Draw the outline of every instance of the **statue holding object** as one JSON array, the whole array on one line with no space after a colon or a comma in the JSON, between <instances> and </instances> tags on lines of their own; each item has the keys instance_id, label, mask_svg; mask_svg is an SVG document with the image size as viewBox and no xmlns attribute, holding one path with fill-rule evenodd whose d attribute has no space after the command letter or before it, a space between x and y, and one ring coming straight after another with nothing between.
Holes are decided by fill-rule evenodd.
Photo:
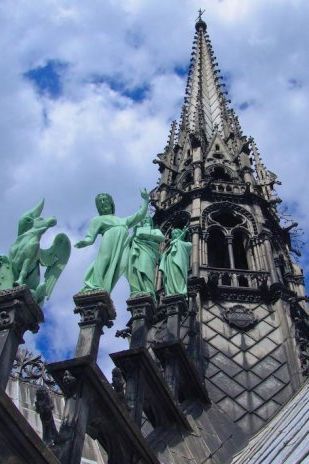
<instances>
[{"instance_id":1,"label":"statue holding object","mask_svg":"<svg viewBox=\"0 0 309 464\"><path fill-rule=\"evenodd\" d=\"M181 229L176 228L172 230L171 237L171 241L168 247L162 255L159 269L163 274L163 284L165 292L165 296L180 294L187 295L187 283L189 264L190 256L192 247L191 243L184 240L188 230L187 228Z\"/></svg>"},{"instance_id":2,"label":"statue holding object","mask_svg":"<svg viewBox=\"0 0 309 464\"><path fill-rule=\"evenodd\" d=\"M98 254L94 261L90 266L86 273L84 281L84 286L81 292L100 290L104 290L110 293L121 276L125 273L129 240L128 229L134 226L144 219L148 209L149 199L149 193L145 190L141 192L141 196L144 201L143 205L136 213L129 217L121 218L114 215L115 211L115 206L112 197L106 193L102 193L96 196L96 205L99 215L94 217L91 221L85 238L75 244L75 247L82 248L93 244L99 234L103 236L100 246Z\"/></svg>"},{"instance_id":3,"label":"statue holding object","mask_svg":"<svg viewBox=\"0 0 309 464\"><path fill-rule=\"evenodd\" d=\"M19 221L18 228L18 235L16 240L11 246L9 252L9 256L0 256L0 290L8 289L20 285L27 285L31 291L33 297L38 304L43 304L45 297L49 298L58 279L69 259L71 248L70 240L65 234L61 233L56 236L51 247L44 250L40 248L40 240L43 234L51 227L55 226L57 222L56 218L52 217L45 219L41 217L44 205L44 199L38 205L31 210L23 214ZM40 265L47 268L44 275L44 281L40 284Z\"/></svg>"},{"instance_id":4,"label":"statue holding object","mask_svg":"<svg viewBox=\"0 0 309 464\"><path fill-rule=\"evenodd\" d=\"M131 296L135 296L145 294L151 294L155 300L155 267L159 259L160 254L159 251L160 243L164 241L164 236L160 230L153 227L152 217L146 216L144 220L139 224L135 226L129 249L128 263L126 271L126 275L130 286L130 292Z\"/></svg>"}]
</instances>

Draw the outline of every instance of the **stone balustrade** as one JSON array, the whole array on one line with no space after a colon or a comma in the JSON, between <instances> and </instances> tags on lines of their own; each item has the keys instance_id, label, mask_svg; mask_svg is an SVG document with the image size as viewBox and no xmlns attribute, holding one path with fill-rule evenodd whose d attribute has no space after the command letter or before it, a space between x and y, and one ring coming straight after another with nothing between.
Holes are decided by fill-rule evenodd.
<instances>
[{"instance_id":1,"label":"stone balustrade","mask_svg":"<svg viewBox=\"0 0 309 464\"><path fill-rule=\"evenodd\" d=\"M257 288L265 281L270 282L270 273L263 271L242 270L238 269L229 269L210 267L201 267L201 277L205 277L207 282L209 276L218 275L218 286L240 287L247 288Z\"/></svg>"}]
</instances>

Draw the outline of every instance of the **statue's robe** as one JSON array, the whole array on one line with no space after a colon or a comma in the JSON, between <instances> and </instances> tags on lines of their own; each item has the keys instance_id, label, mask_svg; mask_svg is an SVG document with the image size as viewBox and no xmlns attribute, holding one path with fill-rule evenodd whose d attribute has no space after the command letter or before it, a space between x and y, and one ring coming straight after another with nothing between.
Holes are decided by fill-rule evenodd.
<instances>
[{"instance_id":1,"label":"statue's robe","mask_svg":"<svg viewBox=\"0 0 309 464\"><path fill-rule=\"evenodd\" d=\"M171 242L170 248L163 253L159 268L163 274L163 282L166 296L177 294L187 294L187 283L189 264L190 257L192 246L191 242L187 242L180 239L176 239Z\"/></svg>"},{"instance_id":2,"label":"statue's robe","mask_svg":"<svg viewBox=\"0 0 309 464\"><path fill-rule=\"evenodd\" d=\"M13 273L10 261L7 256L0 256L0 290L8 289L13 287L14 279Z\"/></svg>"},{"instance_id":3,"label":"statue's robe","mask_svg":"<svg viewBox=\"0 0 309 464\"><path fill-rule=\"evenodd\" d=\"M155 299L155 287L154 283L155 277L155 268L160 255L159 250L160 243L164 240L164 236L161 231L150 226L142 226L137 228L136 233L132 240L129 252L128 263L126 271L126 275L130 286L130 292L132 296L138 294L151 294Z\"/></svg>"},{"instance_id":4,"label":"statue's robe","mask_svg":"<svg viewBox=\"0 0 309 464\"><path fill-rule=\"evenodd\" d=\"M98 254L94 261L87 270L84 281L85 285L82 291L95 290L104 290L110 293L120 277L124 274L127 262L129 241L128 228L133 226L142 220L146 213L146 208L141 208L137 213L129 217L121 218L110 214L98 216L92 219L87 233L86 238L94 241L98 234L103 235Z\"/></svg>"}]
</instances>

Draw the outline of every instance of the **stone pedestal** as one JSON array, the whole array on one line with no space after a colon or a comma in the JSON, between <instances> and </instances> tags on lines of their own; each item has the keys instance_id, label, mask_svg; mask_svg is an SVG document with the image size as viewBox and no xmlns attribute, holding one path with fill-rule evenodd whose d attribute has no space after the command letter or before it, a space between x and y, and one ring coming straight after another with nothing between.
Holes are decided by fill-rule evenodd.
<instances>
[{"instance_id":1,"label":"stone pedestal","mask_svg":"<svg viewBox=\"0 0 309 464\"><path fill-rule=\"evenodd\" d=\"M179 403L189 399L198 399L205 403L209 403L209 398L199 374L193 363L194 359L189 359L188 354L179 337L180 329L181 317L189 311L190 331L190 337L194 346L195 342L195 326L197 310L194 303L197 295L204 287L203 279L194 278L190 280L190 291L191 303L190 312L188 306L187 301L184 295L173 295L163 298L162 303L166 308L167 318L167 332L166 339L161 343L154 346L153 350L161 362L164 372L165 379L171 391L175 401ZM189 350L191 354L197 350L189 345Z\"/></svg>"},{"instance_id":2,"label":"stone pedestal","mask_svg":"<svg viewBox=\"0 0 309 464\"><path fill-rule=\"evenodd\" d=\"M15 288L0 291L0 387L5 390L7 383L17 351L19 344L24 343L23 336L28 329L34 333L38 331L39 327L39 323L44 321L43 313L41 309L34 300L28 287L24 286L20 286Z\"/></svg>"},{"instance_id":3,"label":"stone pedestal","mask_svg":"<svg viewBox=\"0 0 309 464\"><path fill-rule=\"evenodd\" d=\"M147 464L159 464L158 460L137 426L130 416L125 405L111 386L90 355L61 362L50 364L47 369L52 374L67 398L75 402L75 408L66 408L65 415L60 431L60 441L53 450L63 464L80 463L85 433L101 444L108 453L108 464L131 464L139 462Z\"/></svg>"},{"instance_id":4,"label":"stone pedestal","mask_svg":"<svg viewBox=\"0 0 309 464\"><path fill-rule=\"evenodd\" d=\"M185 295L179 294L167 296L162 299L162 305L166 307L167 321L167 341L177 340L179 339L180 325L181 316L188 310L187 300Z\"/></svg>"},{"instance_id":5,"label":"stone pedestal","mask_svg":"<svg viewBox=\"0 0 309 464\"><path fill-rule=\"evenodd\" d=\"M132 297L127 300L128 309L131 313L132 316L130 321L131 329L131 334L130 349L146 346L147 337L148 331L152 324L153 318L155 311L155 303L153 297L150 295L141 295Z\"/></svg>"},{"instance_id":6,"label":"stone pedestal","mask_svg":"<svg viewBox=\"0 0 309 464\"><path fill-rule=\"evenodd\" d=\"M154 428L169 425L175 425L190 430L190 426L185 416L178 408L169 390L153 360L145 348L138 348L115 353L110 355L116 366L120 368L127 382L126 397L132 417L140 428L142 419L143 410Z\"/></svg>"},{"instance_id":7,"label":"stone pedestal","mask_svg":"<svg viewBox=\"0 0 309 464\"><path fill-rule=\"evenodd\" d=\"M175 405L171 395L146 348L148 331L152 323L155 310L155 303L153 299L150 295L140 295L127 300L128 308L132 315L130 322L132 330L132 336L129 350L111 354L111 357L116 365L122 372L126 381L126 390L125 397L131 415L137 425L141 428L143 411L149 417L153 427L165 426L169 423L176 423L188 429L188 424L185 418ZM178 314L181 311L176 304L177 308L171 312Z\"/></svg>"},{"instance_id":8,"label":"stone pedestal","mask_svg":"<svg viewBox=\"0 0 309 464\"><path fill-rule=\"evenodd\" d=\"M86 356L90 356L97 360L100 338L103 332L102 333L103 326L111 327L116 316L116 312L109 294L104 291L98 291L94 292L77 293L73 298L76 305L74 312L80 314L81 320L79 323L80 331L75 354L76 357Z\"/></svg>"},{"instance_id":9,"label":"stone pedestal","mask_svg":"<svg viewBox=\"0 0 309 464\"><path fill-rule=\"evenodd\" d=\"M64 393L66 399L63 418L59 433L58 443L54 450L56 454L63 464L79 463L80 461L89 418L89 414L93 401L91 390L89 384L83 374L83 367L86 359L86 364L91 364L96 362L103 326L111 327L112 321L116 316L116 312L109 294L104 291L98 291L96 292L90 292L80 293L74 296L74 301L76 305L74 312L80 314L81 320L79 323L80 331L75 353L75 359L57 363L50 364L46 367L56 381L61 387Z\"/></svg>"},{"instance_id":10,"label":"stone pedestal","mask_svg":"<svg viewBox=\"0 0 309 464\"><path fill-rule=\"evenodd\" d=\"M186 400L199 400L206 404L210 402L208 395L200 376L193 363L189 358L183 345L180 341L157 344L153 350L163 366L165 374L165 378L171 389L174 397L176 401L181 403Z\"/></svg>"}]
</instances>

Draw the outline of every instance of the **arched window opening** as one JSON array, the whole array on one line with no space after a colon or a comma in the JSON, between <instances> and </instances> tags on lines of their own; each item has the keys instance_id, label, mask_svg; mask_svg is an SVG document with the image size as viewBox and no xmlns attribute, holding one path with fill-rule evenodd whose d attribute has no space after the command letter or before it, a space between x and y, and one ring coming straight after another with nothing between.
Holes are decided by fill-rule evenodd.
<instances>
[{"instance_id":1,"label":"arched window opening","mask_svg":"<svg viewBox=\"0 0 309 464\"><path fill-rule=\"evenodd\" d=\"M248 245L248 239L245 233L244 233L240 230L236 230L233 234L233 249L235 268L238 269L248 269L247 249Z\"/></svg>"},{"instance_id":2,"label":"arched window opening","mask_svg":"<svg viewBox=\"0 0 309 464\"><path fill-rule=\"evenodd\" d=\"M220 150L220 147L217 143L215 146L215 150L218 151Z\"/></svg>"},{"instance_id":3,"label":"arched window opening","mask_svg":"<svg viewBox=\"0 0 309 464\"><path fill-rule=\"evenodd\" d=\"M177 165L179 160L178 155L177 151L176 153L175 151L173 158L173 164L176 165Z\"/></svg>"},{"instance_id":4,"label":"arched window opening","mask_svg":"<svg viewBox=\"0 0 309 464\"><path fill-rule=\"evenodd\" d=\"M284 276L286 272L284 259L282 255L280 255L279 258L279 269L282 277L284 280Z\"/></svg>"},{"instance_id":5,"label":"arched window opening","mask_svg":"<svg viewBox=\"0 0 309 464\"><path fill-rule=\"evenodd\" d=\"M215 180L221 181L225 181L229 182L232 180L229 174L226 173L223 167L216 166L214 169L211 173L212 178Z\"/></svg>"},{"instance_id":6,"label":"arched window opening","mask_svg":"<svg viewBox=\"0 0 309 464\"><path fill-rule=\"evenodd\" d=\"M172 228L178 228L182 229L186 226L188 226L190 219L190 215L188 212L184 211L179 211L170 217L170 219L164 223L161 227L161 229L164 234L164 235L169 237L171 232Z\"/></svg>"},{"instance_id":7,"label":"arched window opening","mask_svg":"<svg viewBox=\"0 0 309 464\"><path fill-rule=\"evenodd\" d=\"M188 186L190 184L194 182L192 173L190 172L186 174L183 180L182 184L182 188L184 188Z\"/></svg>"},{"instance_id":8,"label":"arched window opening","mask_svg":"<svg viewBox=\"0 0 309 464\"><path fill-rule=\"evenodd\" d=\"M209 233L209 236L207 241L208 257L208 263L210 267L225 268L230 268L228 250L227 246L227 242L223 233L220 229L216 228L212 228Z\"/></svg>"},{"instance_id":9,"label":"arched window opening","mask_svg":"<svg viewBox=\"0 0 309 464\"><path fill-rule=\"evenodd\" d=\"M223 209L211 215L211 219L212 219L220 224L225 227L231 228L241 224L243 220L241 216L234 214L231 210L227 209Z\"/></svg>"}]
</instances>

